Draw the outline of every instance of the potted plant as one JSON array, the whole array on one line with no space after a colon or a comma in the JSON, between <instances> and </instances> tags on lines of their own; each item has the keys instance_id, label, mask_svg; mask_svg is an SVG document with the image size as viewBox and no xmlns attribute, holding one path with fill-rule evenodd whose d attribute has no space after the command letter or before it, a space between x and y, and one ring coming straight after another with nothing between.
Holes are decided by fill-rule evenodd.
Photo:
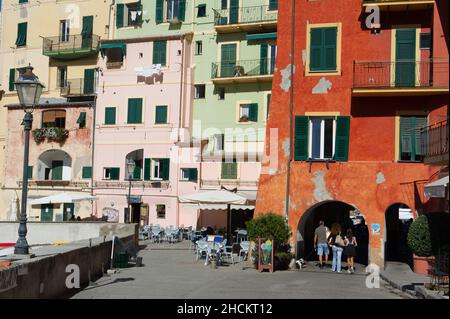
<instances>
[{"instance_id":1,"label":"potted plant","mask_svg":"<svg viewBox=\"0 0 450 319\"><path fill-rule=\"evenodd\" d=\"M50 141L63 142L68 136L68 130L62 128L54 127L50 127L46 129L46 136Z\"/></svg>"},{"instance_id":2,"label":"potted plant","mask_svg":"<svg viewBox=\"0 0 450 319\"><path fill-rule=\"evenodd\" d=\"M45 139L45 130L43 129L36 129L32 131L32 133L33 137L36 143L38 144L44 141Z\"/></svg>"},{"instance_id":3,"label":"potted plant","mask_svg":"<svg viewBox=\"0 0 450 319\"><path fill-rule=\"evenodd\" d=\"M288 270L290 261L293 257L290 251L289 239L291 235L290 227L285 222L282 216L269 212L254 219L248 222L247 223L248 238L252 241L256 241L259 238L271 239L275 241L274 254L274 262L275 270ZM257 267L258 259L258 251L256 250L252 252L252 256L254 257L255 267Z\"/></svg>"}]
</instances>

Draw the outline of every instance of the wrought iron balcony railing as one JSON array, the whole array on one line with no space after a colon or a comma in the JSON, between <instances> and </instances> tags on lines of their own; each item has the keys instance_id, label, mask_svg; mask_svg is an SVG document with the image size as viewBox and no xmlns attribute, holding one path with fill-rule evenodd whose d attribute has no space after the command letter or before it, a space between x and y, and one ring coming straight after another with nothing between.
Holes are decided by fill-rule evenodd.
<instances>
[{"instance_id":1,"label":"wrought iron balcony railing","mask_svg":"<svg viewBox=\"0 0 450 319\"><path fill-rule=\"evenodd\" d=\"M87 36L80 34L78 35L62 35L53 37L49 37L43 38L43 55L56 58L69 58L80 57L92 54L97 53L99 49L99 44L100 36L92 34Z\"/></svg>"},{"instance_id":2,"label":"wrought iron balcony railing","mask_svg":"<svg viewBox=\"0 0 450 319\"><path fill-rule=\"evenodd\" d=\"M449 88L449 66L448 61L439 60L439 61L430 60L422 61L408 61L406 60L393 62L389 61L355 61L353 72L353 89L370 88L377 88L381 89L386 88Z\"/></svg>"},{"instance_id":3,"label":"wrought iron balcony railing","mask_svg":"<svg viewBox=\"0 0 450 319\"><path fill-rule=\"evenodd\" d=\"M67 80L66 84L65 86L60 88L60 92L61 96L76 96L91 95L95 94L96 86L96 82L94 78L90 79L86 78L84 78L79 79L73 79Z\"/></svg>"},{"instance_id":4,"label":"wrought iron balcony railing","mask_svg":"<svg viewBox=\"0 0 450 319\"><path fill-rule=\"evenodd\" d=\"M238 24L244 24L262 22L276 22L278 18L278 13L277 8L273 7L273 8L268 5L261 5L263 6L239 7L232 7L228 9L214 10L215 17L214 21L216 26L220 26Z\"/></svg>"},{"instance_id":5,"label":"wrought iron balcony railing","mask_svg":"<svg viewBox=\"0 0 450 319\"><path fill-rule=\"evenodd\" d=\"M271 59L267 58L267 59L248 60L227 62L223 61L216 63L212 63L212 78L232 78L243 77L260 76L273 75L275 68L275 59Z\"/></svg>"},{"instance_id":6,"label":"wrought iron balcony railing","mask_svg":"<svg viewBox=\"0 0 450 319\"><path fill-rule=\"evenodd\" d=\"M431 125L420 130L422 154L425 154L425 163L429 163L445 161L448 163L449 143L449 133L448 120L445 120L438 123Z\"/></svg>"},{"instance_id":7,"label":"wrought iron balcony railing","mask_svg":"<svg viewBox=\"0 0 450 319\"><path fill-rule=\"evenodd\" d=\"M410 2L412 3L425 2L432 2L432 0L362 0L363 4L375 4L373 5L380 4L391 4L402 3L402 4Z\"/></svg>"}]
</instances>

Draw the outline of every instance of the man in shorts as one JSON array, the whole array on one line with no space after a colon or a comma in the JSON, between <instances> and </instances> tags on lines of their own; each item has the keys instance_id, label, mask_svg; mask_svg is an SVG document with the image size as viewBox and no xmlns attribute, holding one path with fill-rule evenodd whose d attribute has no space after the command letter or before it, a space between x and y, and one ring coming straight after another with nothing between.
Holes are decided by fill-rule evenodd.
<instances>
[{"instance_id":1,"label":"man in shorts","mask_svg":"<svg viewBox=\"0 0 450 319\"><path fill-rule=\"evenodd\" d=\"M320 220L319 225L315 230L314 246L317 250L317 254L319 257L319 267L323 269L323 255L325 255L325 265L327 265L328 261L329 250L327 238L328 228L324 225L324 221Z\"/></svg>"}]
</instances>

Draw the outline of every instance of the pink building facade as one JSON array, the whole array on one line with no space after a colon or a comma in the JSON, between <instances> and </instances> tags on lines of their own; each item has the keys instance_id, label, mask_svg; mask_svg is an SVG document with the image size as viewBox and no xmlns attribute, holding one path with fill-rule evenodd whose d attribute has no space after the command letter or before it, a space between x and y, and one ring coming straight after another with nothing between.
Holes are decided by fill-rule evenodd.
<instances>
[{"instance_id":1,"label":"pink building facade","mask_svg":"<svg viewBox=\"0 0 450 319\"><path fill-rule=\"evenodd\" d=\"M191 147L189 129L192 121L190 108L192 87L191 80L191 34L173 36L106 41L101 44L101 57L99 61L99 80L97 93L93 175L94 193L98 199L94 205L94 212L99 217L103 216L112 222L123 222L128 221L141 224L158 224L165 227L171 225L197 227L197 208L179 204L178 196L194 193L199 190L199 158L196 154L196 149ZM126 162L132 159L136 166L130 183Z\"/></svg>"}]
</instances>

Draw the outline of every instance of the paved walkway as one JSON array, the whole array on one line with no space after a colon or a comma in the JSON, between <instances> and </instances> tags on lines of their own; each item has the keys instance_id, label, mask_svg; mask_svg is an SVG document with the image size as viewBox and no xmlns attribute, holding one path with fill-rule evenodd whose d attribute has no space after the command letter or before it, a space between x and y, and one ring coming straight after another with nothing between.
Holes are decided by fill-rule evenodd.
<instances>
[{"instance_id":1,"label":"paved walkway","mask_svg":"<svg viewBox=\"0 0 450 319\"><path fill-rule=\"evenodd\" d=\"M238 264L220 267L216 270L204 265L204 260L196 261L194 252L188 249L188 242L179 244L149 244L138 254L143 257L143 267L122 269L116 274L99 279L95 284L75 294L72 298L110 298L119 299L128 298L167 298L192 299L196 298L215 299L231 298L244 299L311 298L369 298L373 299L386 298L400 298L405 297L402 293L398 294L382 282L379 289L368 289L365 285L366 276L362 274L332 273L328 271L318 271L314 268L295 271L280 271L273 273L260 273L254 269L248 268L243 270L243 264ZM162 249L165 245L170 249Z\"/></svg>"}]
</instances>

